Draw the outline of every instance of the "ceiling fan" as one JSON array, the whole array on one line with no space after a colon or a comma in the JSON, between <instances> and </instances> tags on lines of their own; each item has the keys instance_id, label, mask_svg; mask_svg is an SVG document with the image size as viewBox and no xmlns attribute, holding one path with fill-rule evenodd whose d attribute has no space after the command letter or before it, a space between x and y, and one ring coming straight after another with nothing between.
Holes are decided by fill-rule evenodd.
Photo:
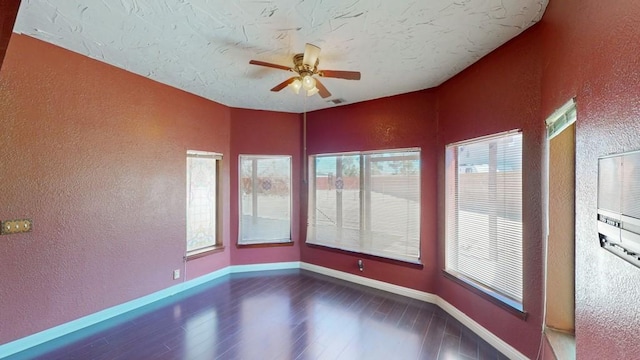
<instances>
[{"instance_id":1,"label":"ceiling fan","mask_svg":"<svg viewBox=\"0 0 640 360\"><path fill-rule=\"evenodd\" d=\"M302 87L307 92L307 96L311 96L317 93L324 99L332 95L321 82L314 76L352 80L360 80L361 76L360 72L354 71L322 70L318 70L320 48L312 44L306 43L304 53L295 54L293 57L293 67L289 67L251 59L250 64L290 71L298 75L288 79L272 88L271 91L278 92L289 85L297 95Z\"/></svg>"}]
</instances>

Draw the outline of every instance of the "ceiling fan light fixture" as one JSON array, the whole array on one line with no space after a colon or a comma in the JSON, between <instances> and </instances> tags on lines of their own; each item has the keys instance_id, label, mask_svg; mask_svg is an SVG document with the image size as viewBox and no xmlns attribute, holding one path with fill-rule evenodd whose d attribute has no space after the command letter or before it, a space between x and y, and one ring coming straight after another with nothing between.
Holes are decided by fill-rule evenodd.
<instances>
[{"instance_id":1,"label":"ceiling fan light fixture","mask_svg":"<svg viewBox=\"0 0 640 360\"><path fill-rule=\"evenodd\" d=\"M271 89L272 92L278 92L288 86L295 94L299 94L301 89L305 89L307 97L317 94L324 99L332 96L331 94L323 84L319 77L328 78L333 78L351 80L360 80L361 76L360 72L356 71L328 70L318 70L319 61L318 56L320 52L320 48L314 45L306 43L304 53L296 53L293 57L293 67L289 67L257 60L250 60L250 64L283 70L295 73L295 75L282 82Z\"/></svg>"},{"instance_id":2,"label":"ceiling fan light fixture","mask_svg":"<svg viewBox=\"0 0 640 360\"><path fill-rule=\"evenodd\" d=\"M319 47L312 44L307 43L305 46L305 49L303 57L303 64L312 69L317 65L318 58L320 53L320 49Z\"/></svg>"},{"instance_id":3,"label":"ceiling fan light fixture","mask_svg":"<svg viewBox=\"0 0 640 360\"><path fill-rule=\"evenodd\" d=\"M316 81L313 77L309 75L305 75L302 79L302 86L305 90L309 91L315 88L316 86Z\"/></svg>"},{"instance_id":4,"label":"ceiling fan light fixture","mask_svg":"<svg viewBox=\"0 0 640 360\"><path fill-rule=\"evenodd\" d=\"M298 78L299 79L295 79L291 84L290 82L289 86L295 94L299 94L299 92L302 86L302 83L300 79Z\"/></svg>"},{"instance_id":5,"label":"ceiling fan light fixture","mask_svg":"<svg viewBox=\"0 0 640 360\"><path fill-rule=\"evenodd\" d=\"M319 89L318 88L314 86L312 89L308 90L307 91L307 96L312 96L318 93L319 91Z\"/></svg>"}]
</instances>

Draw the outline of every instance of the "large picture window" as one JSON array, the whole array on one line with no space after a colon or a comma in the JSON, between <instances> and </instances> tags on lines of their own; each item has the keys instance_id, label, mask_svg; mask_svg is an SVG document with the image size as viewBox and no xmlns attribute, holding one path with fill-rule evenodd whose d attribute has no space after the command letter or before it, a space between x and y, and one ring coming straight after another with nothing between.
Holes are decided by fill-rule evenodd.
<instances>
[{"instance_id":1,"label":"large picture window","mask_svg":"<svg viewBox=\"0 0 640 360\"><path fill-rule=\"evenodd\" d=\"M451 274L517 309L522 310L523 285L522 220L522 134L518 132L509 132L452 144L446 147L446 271Z\"/></svg>"},{"instance_id":2,"label":"large picture window","mask_svg":"<svg viewBox=\"0 0 640 360\"><path fill-rule=\"evenodd\" d=\"M416 263L420 262L420 151L416 149L376 152L348 153L310 156L309 201L307 239L308 243Z\"/></svg>"},{"instance_id":3,"label":"large picture window","mask_svg":"<svg viewBox=\"0 0 640 360\"><path fill-rule=\"evenodd\" d=\"M249 245L291 242L291 156L240 155L239 159L240 199L240 228L238 244L243 245Z\"/></svg>"},{"instance_id":4,"label":"large picture window","mask_svg":"<svg viewBox=\"0 0 640 360\"><path fill-rule=\"evenodd\" d=\"M189 150L187 156L187 256L196 254L210 250L219 245L217 220L218 170L218 164L222 156L215 153Z\"/></svg>"}]
</instances>

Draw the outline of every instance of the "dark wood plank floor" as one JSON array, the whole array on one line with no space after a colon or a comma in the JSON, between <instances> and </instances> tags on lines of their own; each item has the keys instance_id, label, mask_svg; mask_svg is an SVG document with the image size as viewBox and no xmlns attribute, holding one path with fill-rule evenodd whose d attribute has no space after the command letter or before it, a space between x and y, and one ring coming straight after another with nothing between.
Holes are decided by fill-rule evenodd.
<instances>
[{"instance_id":1,"label":"dark wood plank floor","mask_svg":"<svg viewBox=\"0 0 640 360\"><path fill-rule=\"evenodd\" d=\"M505 359L505 357L441 309L434 305L301 270L284 270L256 273L232 274L173 297L15 355L9 359L277 359Z\"/></svg>"}]
</instances>

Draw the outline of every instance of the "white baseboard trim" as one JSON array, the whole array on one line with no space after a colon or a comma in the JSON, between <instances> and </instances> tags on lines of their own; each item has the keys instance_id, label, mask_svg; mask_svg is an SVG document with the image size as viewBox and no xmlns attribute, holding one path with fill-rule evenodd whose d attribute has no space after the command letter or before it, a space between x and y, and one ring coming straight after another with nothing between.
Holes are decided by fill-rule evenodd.
<instances>
[{"instance_id":1,"label":"white baseboard trim","mask_svg":"<svg viewBox=\"0 0 640 360\"><path fill-rule=\"evenodd\" d=\"M288 262L270 263L258 264L238 265L234 265L227 267L230 269L230 273L237 273L257 271L281 270L286 269L298 269L301 267L301 263L298 261L294 262Z\"/></svg>"},{"instance_id":2,"label":"white baseboard trim","mask_svg":"<svg viewBox=\"0 0 640 360\"><path fill-rule=\"evenodd\" d=\"M437 305L488 343L510 359L528 359L526 356L476 322L468 316L437 295L384 282L367 278L352 274L312 264L301 262L301 269L307 270L332 277L389 292L419 300L431 303Z\"/></svg>"},{"instance_id":3,"label":"white baseboard trim","mask_svg":"<svg viewBox=\"0 0 640 360\"><path fill-rule=\"evenodd\" d=\"M464 313L443 299L439 297L438 305L441 308L484 340L510 359L520 359L525 360L529 358L482 326Z\"/></svg>"},{"instance_id":4,"label":"white baseboard trim","mask_svg":"<svg viewBox=\"0 0 640 360\"><path fill-rule=\"evenodd\" d=\"M415 299L435 304L437 303L438 296L425 292L380 281L340 271L312 264L301 262L301 269L307 270L332 277L351 282L367 286L373 288L393 293Z\"/></svg>"},{"instance_id":5,"label":"white baseboard trim","mask_svg":"<svg viewBox=\"0 0 640 360\"><path fill-rule=\"evenodd\" d=\"M280 263L252 264L248 265L232 265L197 278L167 288L145 296L114 306L80 318L8 343L0 345L0 359L7 357L28 349L109 319L174 295L229 274L256 271L263 271L299 268L343 280L434 304L440 307L498 350L511 359L528 359L524 355L437 295L372 279L324 267L302 262L282 262Z\"/></svg>"}]
</instances>

